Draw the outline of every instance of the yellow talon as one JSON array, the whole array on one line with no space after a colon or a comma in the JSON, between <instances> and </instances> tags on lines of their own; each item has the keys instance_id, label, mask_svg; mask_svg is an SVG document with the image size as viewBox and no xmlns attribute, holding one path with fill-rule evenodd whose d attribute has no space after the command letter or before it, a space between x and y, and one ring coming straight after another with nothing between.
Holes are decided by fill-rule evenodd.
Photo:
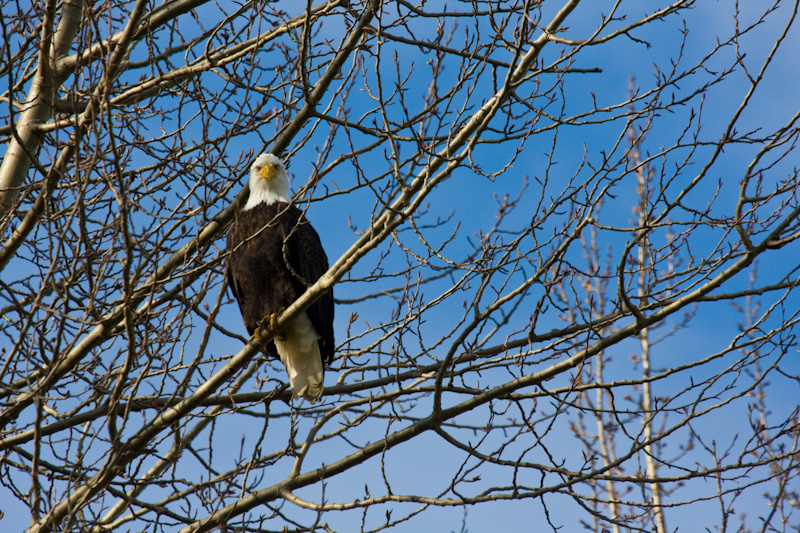
<instances>
[{"instance_id":1,"label":"yellow talon","mask_svg":"<svg viewBox=\"0 0 800 533\"><path fill-rule=\"evenodd\" d=\"M266 341L270 333L274 332L277 326L277 320L282 310L278 312L266 315L261 321L255 332L255 336L262 342Z\"/></svg>"}]
</instances>

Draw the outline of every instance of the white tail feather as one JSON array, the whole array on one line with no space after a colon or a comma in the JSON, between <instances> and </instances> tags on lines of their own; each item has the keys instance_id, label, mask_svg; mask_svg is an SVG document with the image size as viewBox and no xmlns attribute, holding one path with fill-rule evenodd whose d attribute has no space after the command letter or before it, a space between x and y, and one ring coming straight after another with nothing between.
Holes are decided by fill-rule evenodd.
<instances>
[{"instance_id":1,"label":"white tail feather","mask_svg":"<svg viewBox=\"0 0 800 533\"><path fill-rule=\"evenodd\" d=\"M319 337L305 312L303 313L290 324L283 335L274 339L278 354L287 370L294 398L302 397L312 403L316 402L322 395L324 378L322 362L317 341Z\"/></svg>"}]
</instances>

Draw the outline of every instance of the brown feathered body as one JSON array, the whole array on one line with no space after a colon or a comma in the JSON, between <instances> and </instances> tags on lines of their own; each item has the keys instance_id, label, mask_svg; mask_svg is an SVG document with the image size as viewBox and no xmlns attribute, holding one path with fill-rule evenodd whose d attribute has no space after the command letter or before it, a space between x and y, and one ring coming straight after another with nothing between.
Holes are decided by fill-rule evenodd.
<instances>
[{"instance_id":1,"label":"brown feathered body","mask_svg":"<svg viewBox=\"0 0 800 533\"><path fill-rule=\"evenodd\" d=\"M228 235L228 283L238 303L248 333L252 335L265 316L281 312L287 308L328 270L328 261L317 233L298 208L282 201L270 203L262 202L238 212ZM286 366L295 397L301 396L313 402L322 394L323 366L331 361L334 351L333 319L334 309L332 289L318 298L311 306L277 335L265 348L268 354L280 357Z\"/></svg>"}]
</instances>

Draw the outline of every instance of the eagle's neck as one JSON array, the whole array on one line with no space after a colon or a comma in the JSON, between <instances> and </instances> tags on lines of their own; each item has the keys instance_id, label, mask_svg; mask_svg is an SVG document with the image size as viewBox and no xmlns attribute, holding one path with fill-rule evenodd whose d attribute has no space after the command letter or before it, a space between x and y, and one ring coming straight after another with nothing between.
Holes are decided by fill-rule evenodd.
<instances>
[{"instance_id":1,"label":"eagle's neck","mask_svg":"<svg viewBox=\"0 0 800 533\"><path fill-rule=\"evenodd\" d=\"M289 193L288 183L284 182L273 181L268 187L264 180L251 181L250 182L250 192L248 200L243 209L246 210L253 208L262 203L270 205L276 202L283 202L287 204L291 202L291 197Z\"/></svg>"}]
</instances>

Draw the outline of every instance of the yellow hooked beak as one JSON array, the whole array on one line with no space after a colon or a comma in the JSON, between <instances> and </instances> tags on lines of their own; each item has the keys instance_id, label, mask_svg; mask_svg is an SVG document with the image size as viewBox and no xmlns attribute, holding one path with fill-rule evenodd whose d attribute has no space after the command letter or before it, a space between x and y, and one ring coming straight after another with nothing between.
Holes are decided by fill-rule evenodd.
<instances>
[{"instance_id":1,"label":"yellow hooked beak","mask_svg":"<svg viewBox=\"0 0 800 533\"><path fill-rule=\"evenodd\" d=\"M277 175L277 165L266 164L261 170L259 174L260 178L269 180L273 178Z\"/></svg>"}]
</instances>

